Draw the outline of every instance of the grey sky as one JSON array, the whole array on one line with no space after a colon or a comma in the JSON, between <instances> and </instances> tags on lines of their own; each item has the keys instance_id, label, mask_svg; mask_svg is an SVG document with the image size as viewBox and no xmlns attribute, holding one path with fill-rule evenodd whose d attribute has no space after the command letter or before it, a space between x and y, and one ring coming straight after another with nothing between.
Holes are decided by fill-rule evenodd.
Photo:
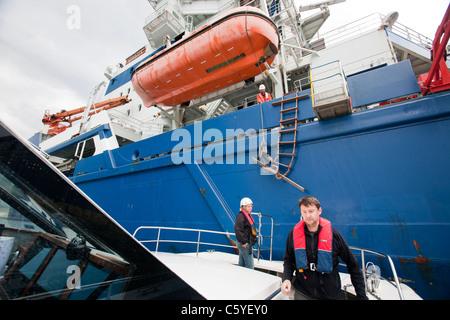
<instances>
[{"instance_id":1,"label":"grey sky","mask_svg":"<svg viewBox=\"0 0 450 320\"><path fill-rule=\"evenodd\" d=\"M147 43L142 27L145 19L153 10L147 0L99 0L95 1L81 0L0 0L0 118L26 139L42 128L41 120L46 109L50 109L52 113L65 109L71 109L84 106L93 87L105 79L103 74L107 66L116 64L127 57ZM448 0L431 0L427 1L413 0L346 0L348 2L331 6L331 16L323 28L328 30L375 12L386 14L392 11L399 11L400 17L398 21L432 38L448 6ZM79 28L71 29L77 21L73 21L73 8L79 8ZM303 1L296 0L297 5L318 2L313 0Z\"/></svg>"}]
</instances>

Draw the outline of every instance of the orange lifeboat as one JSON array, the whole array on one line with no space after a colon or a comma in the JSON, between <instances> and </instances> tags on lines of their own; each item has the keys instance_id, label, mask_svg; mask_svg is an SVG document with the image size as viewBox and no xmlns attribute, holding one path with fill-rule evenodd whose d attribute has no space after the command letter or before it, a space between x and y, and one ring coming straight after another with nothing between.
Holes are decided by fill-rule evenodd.
<instances>
[{"instance_id":1,"label":"orange lifeboat","mask_svg":"<svg viewBox=\"0 0 450 320\"><path fill-rule=\"evenodd\" d=\"M206 25L145 61L137 67L132 76L133 87L143 101L146 107L150 107L155 104L159 104L167 106L175 106L250 78L262 73L266 70L266 62L270 65L278 52L279 44L279 35L276 27L267 15L257 8L251 7L240 7L230 11Z\"/></svg>"}]
</instances>

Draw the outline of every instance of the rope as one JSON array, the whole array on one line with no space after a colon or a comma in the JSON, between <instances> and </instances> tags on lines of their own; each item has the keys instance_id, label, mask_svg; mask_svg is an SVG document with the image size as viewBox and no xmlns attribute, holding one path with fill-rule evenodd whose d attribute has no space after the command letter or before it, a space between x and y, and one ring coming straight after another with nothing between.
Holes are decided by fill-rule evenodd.
<instances>
[{"instance_id":1,"label":"rope","mask_svg":"<svg viewBox=\"0 0 450 320\"><path fill-rule=\"evenodd\" d=\"M248 33L247 22L248 17L247 12L249 11L246 11L245 20L245 31L249 42L253 52L255 59L257 65L260 71L263 75L263 80L267 88L268 87L267 78L263 71L261 67L261 64L257 56L252 43L250 37Z\"/></svg>"}]
</instances>

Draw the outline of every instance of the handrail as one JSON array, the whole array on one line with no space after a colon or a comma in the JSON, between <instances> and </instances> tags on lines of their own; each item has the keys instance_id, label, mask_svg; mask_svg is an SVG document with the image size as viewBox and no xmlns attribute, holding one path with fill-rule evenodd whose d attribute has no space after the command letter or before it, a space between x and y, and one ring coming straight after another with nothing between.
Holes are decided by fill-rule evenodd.
<instances>
[{"instance_id":1,"label":"handrail","mask_svg":"<svg viewBox=\"0 0 450 320\"><path fill-rule=\"evenodd\" d=\"M367 291L367 280L366 275L365 260L364 253L368 253L375 254L381 256L383 256L387 258L393 274L395 282L395 286L391 281L387 281L397 288L400 300L405 300L402 289L400 285L399 281L394 264L390 256L386 254L379 252L367 249L365 249L357 247L350 246L350 249L355 250L359 250L361 253L362 265L363 275L366 286L365 286Z\"/></svg>"},{"instance_id":2,"label":"handrail","mask_svg":"<svg viewBox=\"0 0 450 320\"><path fill-rule=\"evenodd\" d=\"M274 221L272 217L271 216L260 213L250 213L253 215L259 216L258 217L259 226L257 238L258 240L258 262L260 258L260 251L263 250L270 250L269 259L269 261L272 261L272 257L273 239L273 229ZM261 217L264 217L262 216L267 217L271 220L271 231L270 236L263 236L261 233L262 222ZM261 249L262 239L264 238L270 238L270 248L268 249Z\"/></svg>"},{"instance_id":3,"label":"handrail","mask_svg":"<svg viewBox=\"0 0 450 320\"><path fill-rule=\"evenodd\" d=\"M134 232L132 237L136 238L136 234L141 230L148 229L158 230L157 240L143 240L138 242L145 243L156 243L155 252L158 252L160 242L161 243L175 243L196 244L197 247L196 252L196 256L198 256L200 245L206 245L229 248L238 248L234 245L227 245L216 243L205 242L201 242L201 233L215 234L219 234L226 235L228 239L231 236L235 236L235 233L207 230L202 229L182 228L172 227L150 226L140 226ZM257 257L258 261L261 258L260 251L265 250L270 250L270 261L272 261L273 232L273 217L259 213L252 213L252 215L257 215L259 218L259 227L257 233L258 244ZM173 230L180 231L197 232L198 234L197 241L177 240L161 240L161 230ZM263 216L271 218L271 236L263 236L261 233L261 225L262 227L261 218ZM264 238L270 238L270 249L261 249L262 239Z\"/></svg>"},{"instance_id":4,"label":"handrail","mask_svg":"<svg viewBox=\"0 0 450 320\"><path fill-rule=\"evenodd\" d=\"M164 242L178 243L197 244L197 248L196 255L198 256L200 244L218 246L223 247L236 248L236 246L218 244L214 243L201 242L201 233L223 234L227 236L235 235L234 233L215 231L198 229L182 228L168 227L146 226L141 226L134 231L133 235L136 239L136 235L140 230L147 229L158 229L158 235L156 240L143 240L139 242L144 243L152 243L156 242L156 247L155 252L158 252L159 243ZM171 240L160 240L161 230L170 230L185 231L198 232L198 236L197 241Z\"/></svg>"},{"instance_id":5,"label":"handrail","mask_svg":"<svg viewBox=\"0 0 450 320\"><path fill-rule=\"evenodd\" d=\"M318 39L324 38L328 46L339 44L353 37L358 36L366 32L378 29L382 26L384 15L379 13L374 13L367 16L323 33L318 32L311 41L320 40ZM397 34L408 39L410 41L423 47L431 46L432 41L433 40L398 22L397 22L392 26L392 31Z\"/></svg>"},{"instance_id":6,"label":"handrail","mask_svg":"<svg viewBox=\"0 0 450 320\"><path fill-rule=\"evenodd\" d=\"M158 230L158 235L156 240L143 240L138 242L145 243L152 243L156 242L156 247L155 252L158 252L159 244L163 242L194 244L197 244L196 255L198 257L200 245L207 245L231 248L237 248L236 246L219 244L217 243L201 242L201 234L204 233L225 235L229 238L231 236L235 236L235 233L199 229L152 226L141 226L136 229L133 234L134 239L140 230L149 229ZM365 253L369 253L383 256L387 258L393 274L395 282L395 285L391 281L387 281L395 287L397 288L400 300L405 300L399 281L393 261L389 255L379 252L367 249L351 246L350 249L361 251L362 267L363 275L366 289L367 291L367 281L365 263ZM257 215L259 218L259 222L258 239L267 238L271 238L270 253L270 261L272 261L273 230L273 217L259 213L252 213L252 215ZM160 240L161 230L170 230L181 231L198 232L197 241L173 240ZM271 236L262 236L260 232L261 230L261 216L265 216L270 218L272 222L271 231ZM258 245L258 261L260 257L260 245Z\"/></svg>"}]
</instances>

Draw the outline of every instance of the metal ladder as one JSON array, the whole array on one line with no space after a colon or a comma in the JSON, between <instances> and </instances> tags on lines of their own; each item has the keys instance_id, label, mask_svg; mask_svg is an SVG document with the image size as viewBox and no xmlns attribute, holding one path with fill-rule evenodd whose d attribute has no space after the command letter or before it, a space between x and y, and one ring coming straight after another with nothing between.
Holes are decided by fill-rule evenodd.
<instances>
[{"instance_id":1,"label":"metal ladder","mask_svg":"<svg viewBox=\"0 0 450 320\"><path fill-rule=\"evenodd\" d=\"M281 179L286 176L289 172L292 166L295 156L297 135L298 129L297 127L298 123L298 100L296 100L295 107L284 109L285 100L283 96L281 101L280 118L280 126L278 142L277 158L278 160L278 168L276 174L277 179ZM282 159L290 158L291 159L282 164ZM290 140L283 140L283 137L288 137Z\"/></svg>"},{"instance_id":2,"label":"metal ladder","mask_svg":"<svg viewBox=\"0 0 450 320\"><path fill-rule=\"evenodd\" d=\"M305 192L305 188L286 177L292 167L295 158L297 139L299 112L298 108L299 106L298 100L309 98L309 94L298 95L297 94L293 97L288 98L282 97L281 100L271 102L272 106L276 106L281 105L280 112L280 121L279 134L277 148L277 155L274 159L270 158L271 165L269 166L255 158L251 159L259 165L266 171L274 175L279 180L284 180L303 192ZM289 103L295 101L295 107L291 107L286 109L284 107L285 103ZM283 137L290 136L291 140L283 140ZM286 161L281 162L280 158L286 159ZM289 149L287 151L283 149ZM287 159L289 156L290 160Z\"/></svg>"},{"instance_id":3,"label":"metal ladder","mask_svg":"<svg viewBox=\"0 0 450 320\"><path fill-rule=\"evenodd\" d=\"M280 125L277 154L277 166L276 175L277 179L284 179L292 167L293 162L295 158L296 150L298 127L298 114L299 100L309 98L308 94L303 95L299 95L286 99L282 98L278 103L274 103L272 105L281 104L280 115ZM295 100L295 107L284 109L285 103L289 103ZM280 159L290 158L291 159L284 162ZM289 140L283 140L283 137L288 137L284 139L291 139Z\"/></svg>"}]
</instances>

